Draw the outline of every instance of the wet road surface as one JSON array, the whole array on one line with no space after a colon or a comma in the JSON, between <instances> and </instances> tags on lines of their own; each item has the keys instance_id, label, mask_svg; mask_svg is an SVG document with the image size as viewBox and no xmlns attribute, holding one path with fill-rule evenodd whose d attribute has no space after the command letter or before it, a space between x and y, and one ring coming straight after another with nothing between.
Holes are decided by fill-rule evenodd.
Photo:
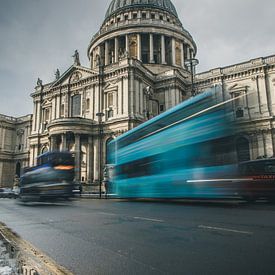
<instances>
[{"instance_id":1,"label":"wet road surface","mask_svg":"<svg viewBox=\"0 0 275 275\"><path fill-rule=\"evenodd\" d=\"M0 220L25 239L75 274L203 274L275 274L275 205L260 202L251 205L240 202L153 202L143 201L137 202L109 200L85 199L71 202L47 203L25 205L19 204L16 200L0 199Z\"/></svg>"}]
</instances>

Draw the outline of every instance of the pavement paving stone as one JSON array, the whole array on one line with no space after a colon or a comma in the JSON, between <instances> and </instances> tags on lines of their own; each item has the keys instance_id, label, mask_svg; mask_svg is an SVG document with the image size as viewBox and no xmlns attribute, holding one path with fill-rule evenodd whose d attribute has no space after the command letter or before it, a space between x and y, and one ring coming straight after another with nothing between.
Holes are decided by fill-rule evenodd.
<instances>
[{"instance_id":1,"label":"pavement paving stone","mask_svg":"<svg viewBox=\"0 0 275 275\"><path fill-rule=\"evenodd\" d=\"M10 259L8 253L7 255L6 249L3 242L0 239L0 274L3 275L15 275L20 274L15 270L17 270L16 265L16 263L14 259Z\"/></svg>"}]
</instances>

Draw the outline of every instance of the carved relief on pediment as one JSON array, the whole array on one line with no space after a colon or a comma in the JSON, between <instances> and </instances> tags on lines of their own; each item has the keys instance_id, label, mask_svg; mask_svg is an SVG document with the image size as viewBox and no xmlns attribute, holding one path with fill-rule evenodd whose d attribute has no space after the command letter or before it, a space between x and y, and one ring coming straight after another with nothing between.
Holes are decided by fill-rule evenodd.
<instances>
[{"instance_id":1,"label":"carved relief on pediment","mask_svg":"<svg viewBox=\"0 0 275 275\"><path fill-rule=\"evenodd\" d=\"M71 75L70 82L74 83L72 82L78 82L82 77L82 73L78 71L75 72Z\"/></svg>"},{"instance_id":2,"label":"carved relief on pediment","mask_svg":"<svg viewBox=\"0 0 275 275\"><path fill-rule=\"evenodd\" d=\"M52 102L52 99L51 98L44 100L42 103L42 107L48 106L52 104L51 100Z\"/></svg>"}]
</instances>

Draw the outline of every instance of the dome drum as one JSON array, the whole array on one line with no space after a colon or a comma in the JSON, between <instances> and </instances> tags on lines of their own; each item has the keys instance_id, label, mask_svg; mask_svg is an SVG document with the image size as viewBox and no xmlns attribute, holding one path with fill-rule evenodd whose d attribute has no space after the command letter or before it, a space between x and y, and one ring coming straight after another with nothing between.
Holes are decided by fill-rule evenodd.
<instances>
[{"instance_id":1,"label":"dome drum","mask_svg":"<svg viewBox=\"0 0 275 275\"><path fill-rule=\"evenodd\" d=\"M118 36L112 37L94 45L91 49L90 57L92 68L97 67L97 56L100 56L103 63L106 66L117 63L121 59L128 57L140 60L144 64L155 64L172 66L185 68L184 60L195 57L196 50L191 43L183 39L173 36L160 33L144 32L135 32Z\"/></svg>"}]
</instances>

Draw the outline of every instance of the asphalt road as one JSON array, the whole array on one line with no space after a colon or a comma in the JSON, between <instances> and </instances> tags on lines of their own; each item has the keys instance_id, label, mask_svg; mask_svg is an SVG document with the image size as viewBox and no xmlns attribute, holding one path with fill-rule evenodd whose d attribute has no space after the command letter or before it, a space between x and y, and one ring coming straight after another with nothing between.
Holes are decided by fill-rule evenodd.
<instances>
[{"instance_id":1,"label":"asphalt road","mask_svg":"<svg viewBox=\"0 0 275 275\"><path fill-rule=\"evenodd\" d=\"M13 200L7 199L0 199L0 221L4 222L18 234L75 274L195 274L275 274L275 205L260 202L252 205L238 202L223 203L165 202L139 202L87 199L67 203L22 205Z\"/></svg>"}]
</instances>

